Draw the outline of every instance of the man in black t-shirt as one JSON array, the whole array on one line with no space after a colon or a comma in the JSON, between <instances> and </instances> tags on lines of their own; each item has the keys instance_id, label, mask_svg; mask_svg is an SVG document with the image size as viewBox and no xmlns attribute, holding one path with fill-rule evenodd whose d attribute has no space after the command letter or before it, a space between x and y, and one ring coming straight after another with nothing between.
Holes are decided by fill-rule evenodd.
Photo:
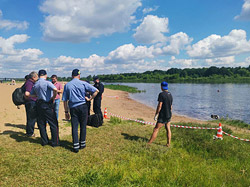
<instances>
[{"instance_id":1,"label":"man in black t-shirt","mask_svg":"<svg viewBox=\"0 0 250 187\"><path fill-rule=\"evenodd\" d=\"M171 142L171 135L170 122L172 115L172 106L173 100L172 96L170 92L168 92L168 83L164 81L164 82L161 83L161 87L162 91L159 95L158 98L158 104L155 115L154 119L157 120L157 123L153 131L153 133L148 143L149 144L150 144L156 139L158 132L161 127L165 125L165 127L167 135L167 145L165 146L169 147Z\"/></svg>"}]
</instances>

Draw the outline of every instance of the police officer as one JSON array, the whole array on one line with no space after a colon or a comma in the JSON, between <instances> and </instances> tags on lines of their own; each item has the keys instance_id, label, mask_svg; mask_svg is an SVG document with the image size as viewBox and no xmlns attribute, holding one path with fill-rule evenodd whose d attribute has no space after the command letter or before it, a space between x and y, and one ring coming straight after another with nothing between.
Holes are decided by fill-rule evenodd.
<instances>
[{"instance_id":1,"label":"police officer","mask_svg":"<svg viewBox=\"0 0 250 187\"><path fill-rule=\"evenodd\" d=\"M46 122L48 122L50 126L52 140L51 141L51 145L54 147L59 146L59 135L58 122L55 111L53 108L53 103L56 97L57 93L57 89L51 82L47 81L46 82L47 76L47 72L44 70L39 70L38 74L39 78L39 79L35 84L31 92L31 94L35 94L37 97L37 103L38 121L37 121L43 146L48 144L50 142L49 141L46 129Z\"/></svg>"},{"instance_id":2,"label":"police officer","mask_svg":"<svg viewBox=\"0 0 250 187\"><path fill-rule=\"evenodd\" d=\"M99 91L94 87L88 83L80 80L80 72L77 68L72 71L72 80L65 85L63 93L62 100L64 101L65 117L68 121L69 120L71 115L72 136L73 140L73 150L75 153L79 152L79 149L82 149L86 147L86 127L88 115L88 110L87 106L86 101L89 101L96 97ZM93 93L91 97L90 98L86 97L86 92L88 92ZM80 122L80 138L79 140L78 137L78 125ZM69 109L70 111L70 115L69 114ZM80 143L79 142L80 139Z\"/></svg>"},{"instance_id":3,"label":"police officer","mask_svg":"<svg viewBox=\"0 0 250 187\"><path fill-rule=\"evenodd\" d=\"M103 115L101 109L101 105L102 95L104 91L104 86L100 81L98 76L96 76L93 78L94 84L95 82L94 87L96 87L99 91L99 92L95 98L94 97L93 108L95 114L99 114L100 118L101 116L101 121L103 124Z\"/></svg>"}]
</instances>

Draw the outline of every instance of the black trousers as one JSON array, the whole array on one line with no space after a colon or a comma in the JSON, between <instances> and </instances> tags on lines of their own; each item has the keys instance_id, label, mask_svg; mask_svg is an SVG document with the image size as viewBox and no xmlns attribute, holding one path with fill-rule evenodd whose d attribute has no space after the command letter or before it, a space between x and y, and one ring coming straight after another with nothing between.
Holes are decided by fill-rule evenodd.
<instances>
[{"instance_id":1,"label":"black trousers","mask_svg":"<svg viewBox=\"0 0 250 187\"><path fill-rule=\"evenodd\" d=\"M26 134L29 136L33 135L34 131L34 127L36 122L37 122L37 113L36 102L34 101L30 101L26 103L25 102L26 118L27 119L26 126Z\"/></svg>"},{"instance_id":2,"label":"black trousers","mask_svg":"<svg viewBox=\"0 0 250 187\"><path fill-rule=\"evenodd\" d=\"M85 147L86 145L86 128L88 116L88 109L87 104L83 104L78 106L77 106L70 109L71 119L72 132L73 146L74 149L77 150L81 147ZM80 139L78 139L78 125L80 122Z\"/></svg>"},{"instance_id":3,"label":"black trousers","mask_svg":"<svg viewBox=\"0 0 250 187\"><path fill-rule=\"evenodd\" d=\"M90 114L91 102L89 101L87 101L86 104L87 104L88 112L88 117Z\"/></svg>"},{"instance_id":4,"label":"black trousers","mask_svg":"<svg viewBox=\"0 0 250 187\"><path fill-rule=\"evenodd\" d=\"M102 123L103 121L103 115L101 109L101 97L100 99L98 98L99 99L94 99L93 105L93 109L95 114L99 114L101 117Z\"/></svg>"},{"instance_id":5,"label":"black trousers","mask_svg":"<svg viewBox=\"0 0 250 187\"><path fill-rule=\"evenodd\" d=\"M42 145L46 145L50 142L49 141L46 128L46 123L48 122L51 132L51 145L54 146L58 146L59 144L59 133L58 122L55 111L54 111L53 107L53 103L46 102L41 100L40 100L38 101L37 102L38 121L38 127L40 131L41 141L42 139Z\"/></svg>"}]
</instances>

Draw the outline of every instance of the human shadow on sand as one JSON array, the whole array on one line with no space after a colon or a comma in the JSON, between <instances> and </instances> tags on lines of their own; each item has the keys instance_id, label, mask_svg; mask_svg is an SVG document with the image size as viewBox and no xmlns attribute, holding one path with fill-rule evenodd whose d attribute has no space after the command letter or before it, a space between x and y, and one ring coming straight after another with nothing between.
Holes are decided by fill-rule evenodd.
<instances>
[{"instance_id":1,"label":"human shadow on sand","mask_svg":"<svg viewBox=\"0 0 250 187\"><path fill-rule=\"evenodd\" d=\"M13 127L22 129L26 129L26 125L22 124L15 124L9 123L5 123L5 126L9 127Z\"/></svg>"},{"instance_id":2,"label":"human shadow on sand","mask_svg":"<svg viewBox=\"0 0 250 187\"><path fill-rule=\"evenodd\" d=\"M41 144L41 138L39 137L36 138L32 137L27 137L25 133L21 132L12 131L10 130L5 130L7 131L3 131L0 135L8 135L17 142L26 142L24 141L37 144ZM72 143L66 140L60 140L60 147L62 147L68 150L72 151ZM50 145L50 142L49 143Z\"/></svg>"}]
</instances>

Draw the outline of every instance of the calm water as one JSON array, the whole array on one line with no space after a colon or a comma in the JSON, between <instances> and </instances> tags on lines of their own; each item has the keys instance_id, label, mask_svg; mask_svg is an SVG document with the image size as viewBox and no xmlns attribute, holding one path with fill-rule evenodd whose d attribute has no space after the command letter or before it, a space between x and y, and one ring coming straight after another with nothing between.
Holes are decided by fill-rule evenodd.
<instances>
[{"instance_id":1,"label":"calm water","mask_svg":"<svg viewBox=\"0 0 250 187\"><path fill-rule=\"evenodd\" d=\"M250 84L183 84L173 83L169 85L169 90L172 94L174 99L173 106L173 113L187 116L204 120L209 120L212 113L222 117L229 117L229 118L242 120L250 124ZM149 106L156 108L158 95L161 91L160 84L152 83L120 83L118 84L131 86L136 87L140 90L144 90L147 92L131 94L130 95L131 98Z\"/></svg>"}]
</instances>

